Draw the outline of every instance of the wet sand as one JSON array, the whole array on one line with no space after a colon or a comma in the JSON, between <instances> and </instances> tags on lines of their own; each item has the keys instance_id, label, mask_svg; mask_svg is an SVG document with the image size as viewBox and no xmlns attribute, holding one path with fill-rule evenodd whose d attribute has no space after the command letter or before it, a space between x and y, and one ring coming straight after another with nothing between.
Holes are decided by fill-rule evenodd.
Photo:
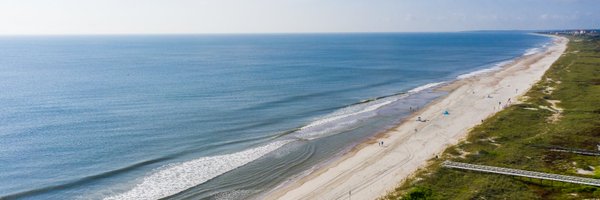
<instances>
[{"instance_id":1,"label":"wet sand","mask_svg":"<svg viewBox=\"0 0 600 200\"><path fill-rule=\"evenodd\" d=\"M514 103L535 83L541 78L544 73L560 56L564 51L568 42L566 38L555 37L553 46L549 47L546 51L522 57L506 65L500 70L455 81L437 89L447 91L449 94L433 102L406 119L403 123L371 140L365 142L337 160L326 165L306 176L282 186L266 194L265 199L349 199L375 199L384 195L420 168L426 166L428 160L434 158L447 147L455 144L464 139L469 130L483 120L504 108L507 104ZM380 140L384 142L383 146L379 145ZM443 114L448 110L448 115ZM418 121L419 116L422 120Z\"/></svg>"}]
</instances>

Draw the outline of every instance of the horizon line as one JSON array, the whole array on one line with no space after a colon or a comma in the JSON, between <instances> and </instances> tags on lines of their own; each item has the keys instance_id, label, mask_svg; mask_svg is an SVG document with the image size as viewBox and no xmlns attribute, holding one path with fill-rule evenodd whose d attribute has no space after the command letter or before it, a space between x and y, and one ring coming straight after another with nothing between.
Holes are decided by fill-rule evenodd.
<instances>
[{"instance_id":1,"label":"horizon line","mask_svg":"<svg viewBox=\"0 0 600 200\"><path fill-rule=\"evenodd\" d=\"M447 31L362 31L352 32L336 31L298 32L217 32L179 33L175 32L171 33L50 33L32 34L28 33L20 34L4 34L0 33L0 37L21 36L123 36L132 35L130 36L139 35L270 35L307 34L383 34L406 33L450 33L473 32L534 32L576 30L600 30L600 28L580 28L576 29L571 28L567 29L485 29L469 30Z\"/></svg>"}]
</instances>

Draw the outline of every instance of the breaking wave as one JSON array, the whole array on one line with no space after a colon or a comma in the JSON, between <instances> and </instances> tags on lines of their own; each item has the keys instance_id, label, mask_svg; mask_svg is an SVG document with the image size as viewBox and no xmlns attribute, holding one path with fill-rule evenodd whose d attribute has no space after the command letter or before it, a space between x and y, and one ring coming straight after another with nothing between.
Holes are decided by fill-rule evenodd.
<instances>
[{"instance_id":1,"label":"breaking wave","mask_svg":"<svg viewBox=\"0 0 600 200\"><path fill-rule=\"evenodd\" d=\"M411 90L406 93L401 93L368 100L345 107L319 118L304 126L290 131L273 142L261 146L230 154L202 157L194 160L166 165L155 170L145 177L129 191L105 198L106 200L127 199L158 199L171 196L192 187L196 186L227 172L242 166L270 153L293 141L306 140L311 140L341 133L359 126L360 122L376 116L378 111L381 108L391 104L412 94L429 89L444 83L445 82L438 82L424 85Z\"/></svg>"},{"instance_id":2,"label":"breaking wave","mask_svg":"<svg viewBox=\"0 0 600 200\"><path fill-rule=\"evenodd\" d=\"M475 76L492 72L500 70L504 66L514 61L512 60L509 60L505 61L497 63L493 66L492 67L479 70L471 72L457 76L457 79L463 79L470 78Z\"/></svg>"},{"instance_id":3,"label":"breaking wave","mask_svg":"<svg viewBox=\"0 0 600 200\"><path fill-rule=\"evenodd\" d=\"M431 83L421 86L415 88L408 91L410 93L415 93L428 89L432 88L445 83L446 82L437 82L435 83Z\"/></svg>"},{"instance_id":4,"label":"breaking wave","mask_svg":"<svg viewBox=\"0 0 600 200\"><path fill-rule=\"evenodd\" d=\"M258 147L231 154L204 157L189 161L171 164L159 168L148 176L144 177L142 181L127 192L113 196L105 198L106 200L139 199L158 199L167 197L192 187L198 185L229 171L244 165L265 155L275 150L292 141L292 140L277 141Z\"/></svg>"}]
</instances>

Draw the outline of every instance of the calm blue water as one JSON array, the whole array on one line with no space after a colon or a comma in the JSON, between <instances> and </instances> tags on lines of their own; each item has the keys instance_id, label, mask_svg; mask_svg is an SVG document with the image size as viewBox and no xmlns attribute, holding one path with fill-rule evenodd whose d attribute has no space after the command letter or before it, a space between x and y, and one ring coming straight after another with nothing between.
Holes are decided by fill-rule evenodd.
<instances>
[{"instance_id":1,"label":"calm blue water","mask_svg":"<svg viewBox=\"0 0 600 200\"><path fill-rule=\"evenodd\" d=\"M459 75L481 69L523 55L527 50L546 44L550 39L528 33L496 33L341 34L114 36L44 36L0 37L0 197L32 199L100 199L105 198L128 199L170 197L174 199L225 198L244 198L258 194L308 170L313 166L339 154L352 145L399 122L412 106L420 106L443 94L427 91L405 93L414 88L429 83L453 80Z\"/></svg>"}]
</instances>

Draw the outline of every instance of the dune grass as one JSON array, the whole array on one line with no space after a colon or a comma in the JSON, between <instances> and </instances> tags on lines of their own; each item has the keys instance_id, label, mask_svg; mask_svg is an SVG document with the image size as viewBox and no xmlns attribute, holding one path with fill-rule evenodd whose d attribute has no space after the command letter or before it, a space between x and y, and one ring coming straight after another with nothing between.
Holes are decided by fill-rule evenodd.
<instances>
[{"instance_id":1,"label":"dune grass","mask_svg":"<svg viewBox=\"0 0 600 200\"><path fill-rule=\"evenodd\" d=\"M596 187L533 179L449 169L440 167L441 161L446 160L511 168L592 178L600 178L600 157L579 155L571 153L550 151L548 147L558 147L580 149L595 151L600 143L600 38L582 37L572 37L565 54L545 73L542 79L527 92L521 103L513 105L493 116L471 130L466 140L445 150L440 159L432 160L430 166L417 172L414 177L405 182L382 199L575 199L600 198L600 187Z\"/></svg>"}]
</instances>

